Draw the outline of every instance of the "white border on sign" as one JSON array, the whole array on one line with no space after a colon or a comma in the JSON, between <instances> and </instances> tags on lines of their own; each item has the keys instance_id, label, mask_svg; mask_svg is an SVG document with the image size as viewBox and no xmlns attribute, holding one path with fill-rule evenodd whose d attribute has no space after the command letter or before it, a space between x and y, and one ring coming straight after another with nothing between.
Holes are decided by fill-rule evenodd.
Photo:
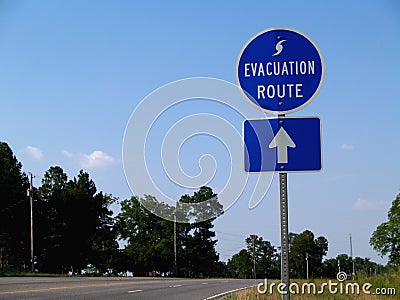
<instances>
[{"instance_id":1,"label":"white border on sign","mask_svg":"<svg viewBox=\"0 0 400 300\"><path fill-rule=\"evenodd\" d=\"M300 110L313 101L319 92L321 88L324 81L325 75L325 71L326 69L324 59L320 50L318 46L309 36L298 30L290 28L280 27L272 27L274 28L269 28L256 34L250 38L241 50L236 63L236 80L237 84L245 98L252 105L256 108L264 112L276 115L287 114L295 112ZM249 99L250 94L246 94L241 86L239 79L238 73L239 69L239 62L244 51L251 42L257 37L265 33L274 30L285 30L294 32L301 35L311 42L317 51L319 55L321 60L322 70L321 78L318 87L312 96L306 102L299 106L290 110L282 111L277 111L269 110L265 109L258 105L250 98Z\"/></svg>"}]
</instances>

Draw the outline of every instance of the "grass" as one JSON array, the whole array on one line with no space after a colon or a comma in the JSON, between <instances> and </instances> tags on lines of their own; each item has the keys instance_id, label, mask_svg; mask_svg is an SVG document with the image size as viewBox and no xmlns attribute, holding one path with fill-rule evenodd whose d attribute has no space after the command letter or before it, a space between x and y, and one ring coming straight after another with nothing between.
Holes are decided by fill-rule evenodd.
<instances>
[{"instance_id":1,"label":"grass","mask_svg":"<svg viewBox=\"0 0 400 300\"><path fill-rule=\"evenodd\" d=\"M302 284L307 283L314 283L316 287L316 294L311 293L307 293L307 284L304 294L291 294L289 299L300 300L322 299L333 300L347 300L351 299L364 300L376 300L380 299L391 300L396 300L400 299L400 272L390 274L369 277L365 276L359 276L356 280L352 281L351 280L343 282L343 291L341 294L339 282L335 279L330 281L333 283L338 283L336 294L330 293L327 285L322 294L318 294L319 289L320 290L323 283L328 283L330 279L319 279L307 281L305 280L291 280L291 283L297 283L301 291ZM281 295L277 292L276 283L273 289L272 296L268 290L265 294L261 294L257 291L257 287L251 288L226 297L223 299L228 300L262 300L266 299L273 300L281 300ZM360 293L358 294L352 293L350 284L348 285L349 291L346 295L346 284L350 283L357 283L360 287ZM370 283L371 287L369 288L370 294L363 293L362 289L362 285ZM386 295L376 295L378 291L386 292ZM332 285L332 289L336 288ZM395 290L388 288L394 288ZM390 292L393 295L389 295Z\"/></svg>"},{"instance_id":2,"label":"grass","mask_svg":"<svg viewBox=\"0 0 400 300\"><path fill-rule=\"evenodd\" d=\"M28 272L10 271L3 271L1 272L0 273L0 277L58 277L63 275L52 274L46 273L36 273Z\"/></svg>"}]
</instances>

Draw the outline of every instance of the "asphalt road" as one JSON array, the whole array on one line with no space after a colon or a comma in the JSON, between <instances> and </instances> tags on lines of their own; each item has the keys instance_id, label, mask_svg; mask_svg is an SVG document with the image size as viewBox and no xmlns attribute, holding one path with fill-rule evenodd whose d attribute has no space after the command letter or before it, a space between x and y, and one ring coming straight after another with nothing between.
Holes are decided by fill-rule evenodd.
<instances>
[{"instance_id":1,"label":"asphalt road","mask_svg":"<svg viewBox=\"0 0 400 300\"><path fill-rule=\"evenodd\" d=\"M221 293L237 289L256 285L259 281L251 280L219 279L185 279L163 278L118 278L114 277L108 278L46 277L2 277L0 280L0 299L39 299L43 300L47 299L51 300L60 299L131 299L156 300L160 299L177 300L188 300L205 299Z\"/></svg>"}]
</instances>

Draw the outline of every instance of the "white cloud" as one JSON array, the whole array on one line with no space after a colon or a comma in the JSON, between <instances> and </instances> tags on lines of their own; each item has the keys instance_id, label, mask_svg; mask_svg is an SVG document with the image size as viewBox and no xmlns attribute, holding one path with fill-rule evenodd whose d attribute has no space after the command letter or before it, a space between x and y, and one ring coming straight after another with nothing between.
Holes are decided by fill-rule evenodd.
<instances>
[{"instance_id":1,"label":"white cloud","mask_svg":"<svg viewBox=\"0 0 400 300\"><path fill-rule=\"evenodd\" d=\"M82 167L86 169L90 169L107 167L115 164L119 162L119 160L118 159L113 157L102 151L98 150L94 151L90 154L78 153L74 153L64 150L62 150L62 154L66 157L73 160L77 161L78 164Z\"/></svg>"},{"instance_id":2,"label":"white cloud","mask_svg":"<svg viewBox=\"0 0 400 300\"><path fill-rule=\"evenodd\" d=\"M351 151L349 150L354 150L355 147L353 145L343 144L342 143L341 148L342 150L346 150Z\"/></svg>"},{"instance_id":3,"label":"white cloud","mask_svg":"<svg viewBox=\"0 0 400 300\"><path fill-rule=\"evenodd\" d=\"M384 208L386 209L386 205L385 201L371 201L359 198L355 201L354 206L356 209L363 210L372 210Z\"/></svg>"},{"instance_id":4,"label":"white cloud","mask_svg":"<svg viewBox=\"0 0 400 300\"><path fill-rule=\"evenodd\" d=\"M86 154L81 155L80 161L82 166L89 169L92 168L100 167L104 167L116 163L117 161L115 158L107 154L102 151L96 150L98 151L94 151L89 155L84 155Z\"/></svg>"},{"instance_id":5,"label":"white cloud","mask_svg":"<svg viewBox=\"0 0 400 300\"><path fill-rule=\"evenodd\" d=\"M37 160L42 160L44 157L43 153L39 148L31 146L28 146L21 151L26 154L27 154L33 158Z\"/></svg>"},{"instance_id":6,"label":"white cloud","mask_svg":"<svg viewBox=\"0 0 400 300\"><path fill-rule=\"evenodd\" d=\"M74 154L68 151L64 150L60 151L62 152L62 154L68 158L73 158L74 156Z\"/></svg>"}]
</instances>

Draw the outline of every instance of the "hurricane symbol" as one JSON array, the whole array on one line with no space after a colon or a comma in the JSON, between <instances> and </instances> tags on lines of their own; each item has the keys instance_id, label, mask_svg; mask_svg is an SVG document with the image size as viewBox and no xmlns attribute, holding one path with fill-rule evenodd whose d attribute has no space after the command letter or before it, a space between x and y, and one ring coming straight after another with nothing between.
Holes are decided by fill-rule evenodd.
<instances>
[{"instance_id":1,"label":"hurricane symbol","mask_svg":"<svg viewBox=\"0 0 400 300\"><path fill-rule=\"evenodd\" d=\"M275 47L277 51L276 53L271 56L276 56L280 54L282 52L283 48L283 47L282 43L286 41L287 40L280 40L276 45L276 47Z\"/></svg>"}]
</instances>

